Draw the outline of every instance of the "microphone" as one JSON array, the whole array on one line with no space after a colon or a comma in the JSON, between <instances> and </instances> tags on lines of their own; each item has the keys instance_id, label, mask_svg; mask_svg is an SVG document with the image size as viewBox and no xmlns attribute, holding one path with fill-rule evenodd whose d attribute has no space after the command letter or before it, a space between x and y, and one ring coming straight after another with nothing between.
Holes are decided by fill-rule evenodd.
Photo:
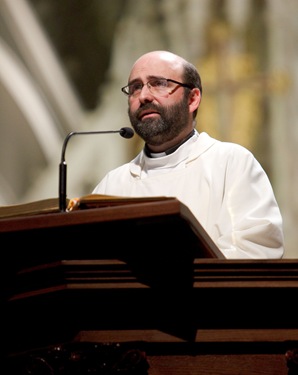
<instances>
[{"instance_id":1,"label":"microphone","mask_svg":"<svg viewBox=\"0 0 298 375\"><path fill-rule=\"evenodd\" d=\"M71 132L65 137L62 148L61 157L61 161L59 167L59 207L60 211L66 211L66 196L67 198L66 190L67 170L67 166L65 161L65 157L66 147L71 137L77 135L87 135L98 134L119 133L123 137L127 139L134 137L134 130L128 127L124 127L119 130L101 131L89 131Z\"/></svg>"},{"instance_id":2,"label":"microphone","mask_svg":"<svg viewBox=\"0 0 298 375\"><path fill-rule=\"evenodd\" d=\"M128 127L124 127L122 128L121 128L119 132L121 136L127 139L132 138L134 135L134 130Z\"/></svg>"}]
</instances>

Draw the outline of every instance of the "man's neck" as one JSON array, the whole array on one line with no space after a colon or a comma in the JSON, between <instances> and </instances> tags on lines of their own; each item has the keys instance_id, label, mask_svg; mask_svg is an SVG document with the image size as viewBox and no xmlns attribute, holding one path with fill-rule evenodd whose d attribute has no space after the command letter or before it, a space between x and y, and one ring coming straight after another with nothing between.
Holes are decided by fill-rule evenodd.
<instances>
[{"instance_id":1,"label":"man's neck","mask_svg":"<svg viewBox=\"0 0 298 375\"><path fill-rule=\"evenodd\" d=\"M144 150L147 156L152 157L156 157L168 155L174 152L183 144L193 136L195 132L194 128L184 139L177 144L161 152L155 152L149 149L151 148L146 144L145 143Z\"/></svg>"}]
</instances>

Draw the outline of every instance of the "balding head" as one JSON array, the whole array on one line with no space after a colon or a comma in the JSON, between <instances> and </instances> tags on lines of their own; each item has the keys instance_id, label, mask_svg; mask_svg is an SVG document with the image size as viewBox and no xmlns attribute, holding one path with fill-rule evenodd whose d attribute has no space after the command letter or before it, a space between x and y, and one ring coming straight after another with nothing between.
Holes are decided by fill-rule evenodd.
<instances>
[{"instance_id":1,"label":"balding head","mask_svg":"<svg viewBox=\"0 0 298 375\"><path fill-rule=\"evenodd\" d=\"M182 67L186 62L186 60L179 56L167 51L153 51L147 53L143 55L138 59L137 59L132 68L132 70L141 63L142 64L147 63L149 62L154 64L157 63L162 63L166 64L171 68L175 70L178 70L182 68Z\"/></svg>"}]
</instances>

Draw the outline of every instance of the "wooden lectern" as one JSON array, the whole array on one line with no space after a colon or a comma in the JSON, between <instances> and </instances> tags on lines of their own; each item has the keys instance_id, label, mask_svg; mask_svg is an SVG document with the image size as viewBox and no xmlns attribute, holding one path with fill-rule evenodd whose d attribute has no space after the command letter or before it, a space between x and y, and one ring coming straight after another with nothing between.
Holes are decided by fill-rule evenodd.
<instances>
[{"instance_id":1,"label":"wooden lectern","mask_svg":"<svg viewBox=\"0 0 298 375\"><path fill-rule=\"evenodd\" d=\"M298 290L298 265L296 260L236 261L226 260L189 210L175 198L168 198L161 201L129 204L118 206L4 219L0 220L0 235L2 246L2 284L1 301L3 305L2 331L5 345L4 359L8 374L36 375L88 374L155 374L290 375L297 364L298 332L297 294Z\"/></svg>"}]
</instances>

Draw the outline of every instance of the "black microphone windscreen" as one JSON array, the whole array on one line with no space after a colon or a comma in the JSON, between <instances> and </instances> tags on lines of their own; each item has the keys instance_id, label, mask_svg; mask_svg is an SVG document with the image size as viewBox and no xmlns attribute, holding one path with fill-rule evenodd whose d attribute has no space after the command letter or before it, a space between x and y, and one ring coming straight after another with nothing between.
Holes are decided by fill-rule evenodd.
<instances>
[{"instance_id":1,"label":"black microphone windscreen","mask_svg":"<svg viewBox=\"0 0 298 375\"><path fill-rule=\"evenodd\" d=\"M134 130L132 128L126 127L124 127L120 129L120 135L123 137L129 139L127 138L132 138L134 135Z\"/></svg>"}]
</instances>

